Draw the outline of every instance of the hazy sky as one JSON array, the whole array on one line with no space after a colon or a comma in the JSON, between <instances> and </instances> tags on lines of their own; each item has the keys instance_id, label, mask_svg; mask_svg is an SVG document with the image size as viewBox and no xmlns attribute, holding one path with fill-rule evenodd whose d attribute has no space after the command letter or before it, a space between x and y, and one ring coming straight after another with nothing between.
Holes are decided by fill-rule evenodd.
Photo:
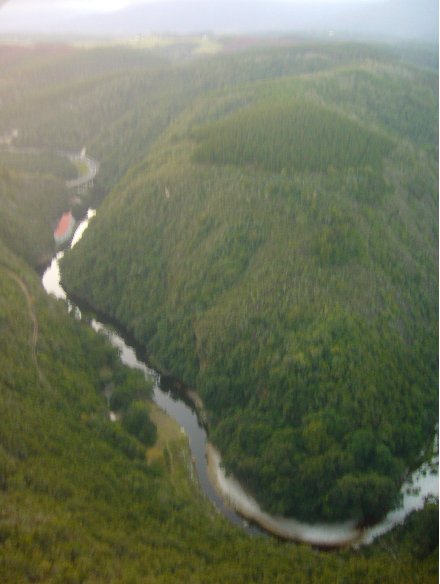
<instances>
[{"instance_id":1,"label":"hazy sky","mask_svg":"<svg viewBox=\"0 0 440 584\"><path fill-rule=\"evenodd\" d=\"M4 16L43 12L85 13L90 12L111 12L125 7L130 5L166 2L168 0L6 0L0 13ZM277 3L292 4L304 3L308 4L312 3L319 4L351 4L356 5L374 2L375 0L276 0ZM210 0L203 0L208 4Z\"/></svg>"},{"instance_id":2,"label":"hazy sky","mask_svg":"<svg viewBox=\"0 0 440 584\"><path fill-rule=\"evenodd\" d=\"M61 34L70 33L82 35L92 34L125 35L167 33L186 34L201 31L220 33L266 32L275 31L336 32L354 37L364 36L377 38L392 37L436 42L438 38L438 0L5 0L0 0L0 33L37 34ZM122 10L133 6L139 8L135 10Z\"/></svg>"}]
</instances>

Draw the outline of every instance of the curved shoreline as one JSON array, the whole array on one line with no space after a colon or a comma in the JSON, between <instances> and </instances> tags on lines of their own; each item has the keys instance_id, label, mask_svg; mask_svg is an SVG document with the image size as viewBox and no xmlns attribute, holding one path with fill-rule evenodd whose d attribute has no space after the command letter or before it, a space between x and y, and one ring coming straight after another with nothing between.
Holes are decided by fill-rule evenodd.
<instances>
[{"instance_id":1,"label":"curved shoreline","mask_svg":"<svg viewBox=\"0 0 440 584\"><path fill-rule=\"evenodd\" d=\"M179 395L179 400L183 403L192 404L187 406L197 417L200 428L204 429L204 447L198 456L198 467L204 463L210 488L207 490L205 485L202 490L222 512L236 524L239 517L245 518L270 534L281 539L307 543L323 549L332 549L348 547L371 543L377 537L403 521L410 511L423 507L423 499L419 498L408 506L389 512L381 522L367 529L359 529L353 520L337 524L306 524L291 518L272 516L262 510L258 504L232 476L227 476L222 468L220 455L208 440L209 425L203 402L197 393L169 374L163 372L163 381ZM58 272L55 276L57 292L53 289L54 281L45 289L69 300L59 282L58 255L53 258L52 266L43 277L43 284L52 267ZM95 213L89 211L87 220L81 222L73 238L71 247L79 240L91 217ZM158 402L156 402L169 416L174 417L172 412ZM431 484L423 494L428 495L434 490ZM129 348L122 337L115 335L125 347ZM118 329L124 331L124 327L116 324ZM188 436L192 452L194 457L190 436ZM438 472L436 493L438 497ZM215 497L209 493L212 489L215 493ZM142 368L150 369L145 363ZM252 532L252 525L246 529ZM418 480L417 473L413 473L416 479Z\"/></svg>"},{"instance_id":2,"label":"curved shoreline","mask_svg":"<svg viewBox=\"0 0 440 584\"><path fill-rule=\"evenodd\" d=\"M353 520L338 524L306 524L292 518L270 515L262 510L252 496L245 492L240 483L232 476L227 476L221 465L221 456L212 444L207 443L206 454L209 476L218 493L229 506L246 519L256 524L272 535L284 540L306 543L317 547L330 549L350 547L361 542L363 531L357 528Z\"/></svg>"},{"instance_id":3,"label":"curved shoreline","mask_svg":"<svg viewBox=\"0 0 440 584\"><path fill-rule=\"evenodd\" d=\"M355 520L349 520L337 523L306 523L291 517L275 516L263 511L258 503L239 481L231 475L227 475L223 467L220 453L213 444L209 442L209 420L202 400L199 394L166 372L167 385L171 386L186 403L190 403L206 433L205 455L208 479L226 507L268 534L283 540L309 544L317 548L330 550L335 549L356 548L362 545L369 545L377 538L404 522L407 516L412 512L422 508L426 499L434 492L434 496L438 496L438 432L434 439L434 457L409 474L403 482L400 491L404 500L399 507L392 509L377 523L367 527L358 527ZM429 474L432 463L437 464L437 475Z\"/></svg>"}]
</instances>

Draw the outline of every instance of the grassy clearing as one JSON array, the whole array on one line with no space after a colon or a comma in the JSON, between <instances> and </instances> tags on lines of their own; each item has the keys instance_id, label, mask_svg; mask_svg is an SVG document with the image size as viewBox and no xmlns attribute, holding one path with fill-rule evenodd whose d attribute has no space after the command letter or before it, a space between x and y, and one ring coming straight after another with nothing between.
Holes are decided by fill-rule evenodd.
<instances>
[{"instance_id":1,"label":"grassy clearing","mask_svg":"<svg viewBox=\"0 0 440 584\"><path fill-rule=\"evenodd\" d=\"M178 441L179 443L183 441L183 435L179 425L160 408L154 403L154 402L150 402L150 417L156 426L157 427L158 437L155 445L147 450L147 458L150 463L158 461L171 468L171 465L167 463L167 451L170 447L172 443Z\"/></svg>"},{"instance_id":2,"label":"grassy clearing","mask_svg":"<svg viewBox=\"0 0 440 584\"><path fill-rule=\"evenodd\" d=\"M73 163L77 170L79 178L87 175L89 171L89 167L87 163L87 162L80 160L75 160Z\"/></svg>"},{"instance_id":3,"label":"grassy clearing","mask_svg":"<svg viewBox=\"0 0 440 584\"><path fill-rule=\"evenodd\" d=\"M147 459L150 464L158 463L165 468L169 475L171 481L178 490L191 498L200 498L201 492L198 488L196 475L192 459L191 452L186 434L181 428L179 424L169 416L159 407L151 401L150 406L150 417L156 426L158 438L154 446L147 450Z\"/></svg>"}]
</instances>

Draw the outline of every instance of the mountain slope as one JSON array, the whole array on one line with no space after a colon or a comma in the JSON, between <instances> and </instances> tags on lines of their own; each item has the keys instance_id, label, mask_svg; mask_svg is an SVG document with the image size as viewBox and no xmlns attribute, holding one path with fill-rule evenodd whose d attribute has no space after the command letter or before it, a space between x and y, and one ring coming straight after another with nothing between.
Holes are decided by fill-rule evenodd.
<instances>
[{"instance_id":1,"label":"mountain slope","mask_svg":"<svg viewBox=\"0 0 440 584\"><path fill-rule=\"evenodd\" d=\"M203 497L188 473L189 449L179 427L150 406L160 434L153 455L120 424L110 421L105 389L110 385L130 393L134 385L148 394L148 386L119 363L116 353L102 337L67 313L65 304L47 296L29 262L34 262L33 248L48 254L51 249L51 213L57 211L64 188L60 177L50 177L35 168L35 160L10 162L11 169L0 171L0 209L8 209L8 219L22 237L9 237L2 221L0 233L0 572L4 583L28 582L195 582L328 582L339 580L388 583L438 580L438 542L435 525L439 510L429 504L424 512L414 515L403 529L364 551L324 553L301 546L282 544L268 538L248 537L219 517Z\"/></svg>"},{"instance_id":2,"label":"mountain slope","mask_svg":"<svg viewBox=\"0 0 440 584\"><path fill-rule=\"evenodd\" d=\"M162 137L144 163L133 169L101 209L93 230L64 262L63 279L71 291L113 316L131 330L159 365L198 389L208 410L214 441L221 449L226 467L243 480L269 510L308 519L343 519L354 516L364 523L377 520L395 503L401 478L432 434L436 420L437 306L437 236L436 141L428 120L436 120L436 76L379 62L358 66L220 92L195 102ZM399 95L406 95L406 112L399 109Z\"/></svg>"}]
</instances>

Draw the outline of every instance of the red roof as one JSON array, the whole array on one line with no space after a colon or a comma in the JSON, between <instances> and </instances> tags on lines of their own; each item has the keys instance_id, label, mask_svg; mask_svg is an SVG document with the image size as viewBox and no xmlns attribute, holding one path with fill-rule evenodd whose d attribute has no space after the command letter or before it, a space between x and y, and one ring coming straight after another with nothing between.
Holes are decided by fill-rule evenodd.
<instances>
[{"instance_id":1,"label":"red roof","mask_svg":"<svg viewBox=\"0 0 440 584\"><path fill-rule=\"evenodd\" d=\"M68 231L71 225L73 218L72 214L69 210L69 212L65 212L60 219L57 227L54 233L55 238L56 237L61 237L65 235Z\"/></svg>"}]
</instances>

